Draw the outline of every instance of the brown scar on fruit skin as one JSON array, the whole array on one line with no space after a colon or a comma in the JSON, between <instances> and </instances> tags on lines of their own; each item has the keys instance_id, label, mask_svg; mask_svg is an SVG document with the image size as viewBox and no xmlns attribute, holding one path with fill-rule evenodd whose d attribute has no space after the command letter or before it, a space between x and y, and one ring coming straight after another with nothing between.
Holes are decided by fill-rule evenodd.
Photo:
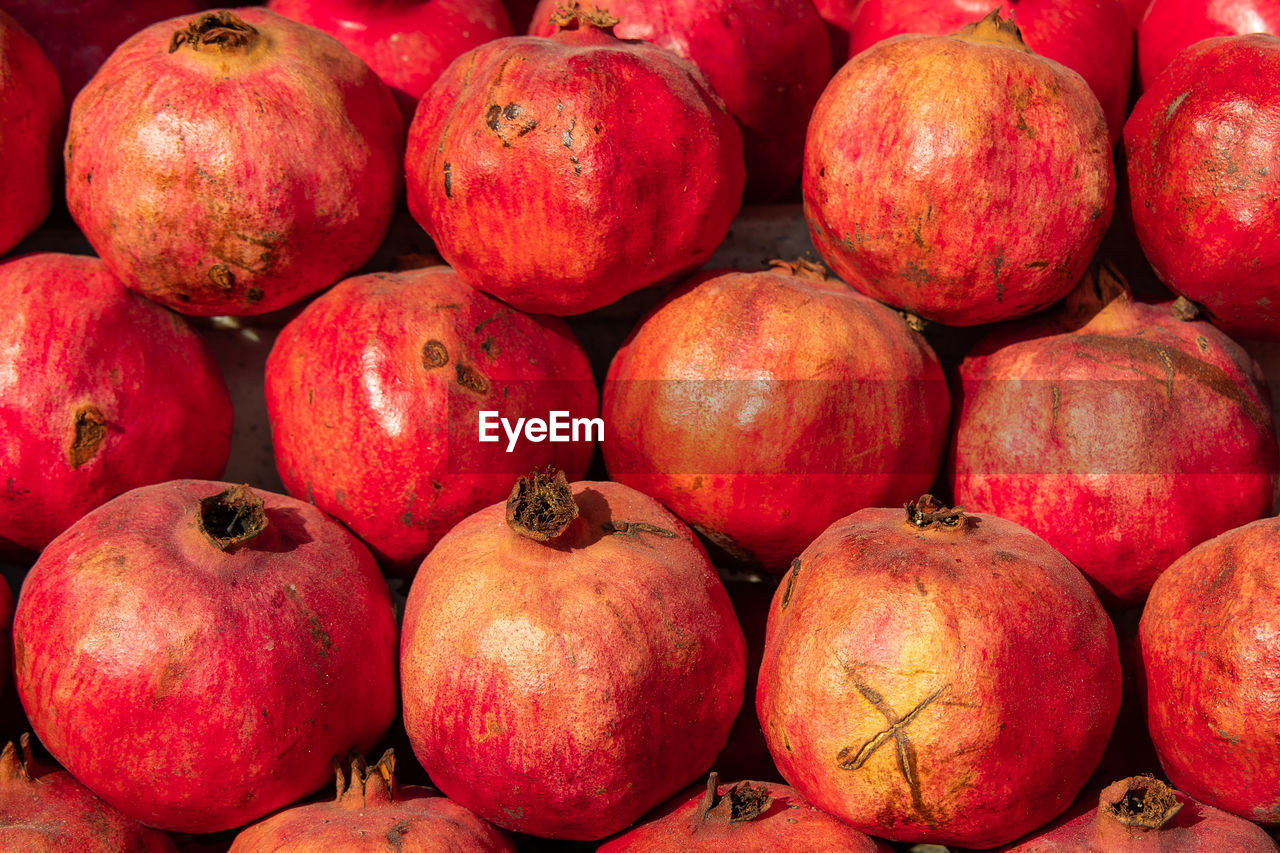
<instances>
[{"instance_id":1,"label":"brown scar on fruit skin","mask_svg":"<svg viewBox=\"0 0 1280 853\"><path fill-rule=\"evenodd\" d=\"M793 593L797 577L801 570L801 561L798 556L791 563L787 584L780 602L780 609L785 610L789 604Z\"/></svg>"},{"instance_id":2,"label":"brown scar on fruit skin","mask_svg":"<svg viewBox=\"0 0 1280 853\"><path fill-rule=\"evenodd\" d=\"M481 395L487 394L490 387L488 381L473 367L458 363L456 367L456 379L458 384L467 389Z\"/></svg>"},{"instance_id":3,"label":"brown scar on fruit skin","mask_svg":"<svg viewBox=\"0 0 1280 853\"><path fill-rule=\"evenodd\" d=\"M647 522L637 522L615 521L610 520L603 523L601 529L604 534L622 535L639 540L643 534L649 534L664 538L677 538L677 534L673 531Z\"/></svg>"},{"instance_id":4,"label":"brown scar on fruit skin","mask_svg":"<svg viewBox=\"0 0 1280 853\"><path fill-rule=\"evenodd\" d=\"M81 467L96 455L107 432L107 421L99 409L90 403L76 409L73 424L73 438L68 450L68 458L73 469Z\"/></svg>"},{"instance_id":5,"label":"brown scar on fruit skin","mask_svg":"<svg viewBox=\"0 0 1280 853\"><path fill-rule=\"evenodd\" d=\"M447 350L443 343L437 340L432 339L427 341L423 346L422 351L422 361L424 368L429 370L442 367L448 363L449 358Z\"/></svg>"}]
</instances>

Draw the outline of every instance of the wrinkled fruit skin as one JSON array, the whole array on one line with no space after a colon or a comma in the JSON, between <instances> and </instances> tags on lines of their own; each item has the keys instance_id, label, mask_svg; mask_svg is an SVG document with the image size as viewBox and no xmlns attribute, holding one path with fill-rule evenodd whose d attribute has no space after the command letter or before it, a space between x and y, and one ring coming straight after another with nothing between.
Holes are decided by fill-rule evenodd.
<instances>
[{"instance_id":1,"label":"wrinkled fruit skin","mask_svg":"<svg viewBox=\"0 0 1280 853\"><path fill-rule=\"evenodd\" d=\"M206 345L181 317L130 292L96 258L43 252L0 262L0 303L6 306L6 321L0 324L0 549L38 550L90 510L130 488L180 477L220 477L229 458L233 413L226 384Z\"/></svg>"},{"instance_id":2,"label":"wrinkled fruit skin","mask_svg":"<svg viewBox=\"0 0 1280 853\"><path fill-rule=\"evenodd\" d=\"M1139 628L1148 695L1147 710L1152 739L1170 782L1196 800L1263 825L1280 825L1280 645L1274 628L1280 600L1274 569L1280 546L1280 520L1268 518L1239 527L1195 548L1171 565L1153 587Z\"/></svg>"},{"instance_id":3,"label":"wrinkled fruit skin","mask_svg":"<svg viewBox=\"0 0 1280 853\"><path fill-rule=\"evenodd\" d=\"M401 677L405 727L414 751L434 783L452 799L500 827L548 838L595 840L622 829L704 773L725 743L742 698L746 646L722 584L692 532L655 501L625 486L610 482L579 482L572 485L580 513L563 536L546 545L523 538L507 528L501 503L462 520L433 550L416 576L407 601L401 645Z\"/></svg>"},{"instance_id":4,"label":"wrinkled fruit skin","mask_svg":"<svg viewBox=\"0 0 1280 853\"><path fill-rule=\"evenodd\" d=\"M621 20L612 30L621 39L644 39L694 62L742 129L746 172L746 198L751 201L771 201L793 186L801 174L805 130L813 107L831 75L832 66L825 26L813 4L774 0L720 0L708 3L697 0L603 0L595 5ZM535 13L531 34L549 36L557 30L550 18L564 5L563 0L542 0Z\"/></svg>"},{"instance_id":5,"label":"wrinkled fruit skin","mask_svg":"<svg viewBox=\"0 0 1280 853\"><path fill-rule=\"evenodd\" d=\"M1151 0L1137 27L1137 56L1140 78L1144 89L1150 88L1162 71L1170 65L1181 50L1203 39L1261 32L1276 33L1280 28L1280 0Z\"/></svg>"},{"instance_id":6,"label":"wrinkled fruit skin","mask_svg":"<svg viewBox=\"0 0 1280 853\"><path fill-rule=\"evenodd\" d=\"M851 60L834 77L815 108L808 131L803 182L804 208L814 245L838 276L871 297L947 325L973 325L1018 317L1048 306L1073 288L1099 244L1112 215L1115 181L1104 113L1082 77L1055 62L1010 45L1004 34L999 45L953 36L902 35L878 43Z\"/></svg>"},{"instance_id":7,"label":"wrinkled fruit skin","mask_svg":"<svg viewBox=\"0 0 1280 853\"><path fill-rule=\"evenodd\" d=\"M1084 577L1041 539L1017 525L994 516L977 515L958 528L915 527L900 509L864 509L833 525L809 546L782 582L773 602L756 703L770 749L784 777L813 805L870 834L889 839L982 848L1008 842L1067 809L1101 757L1120 702L1121 676L1114 629Z\"/></svg>"},{"instance_id":8,"label":"wrinkled fruit skin","mask_svg":"<svg viewBox=\"0 0 1280 853\"><path fill-rule=\"evenodd\" d=\"M1118 298L1077 330L1054 328L1052 319L1032 322L1017 330L998 330L979 343L961 364L962 403L953 446L954 498L960 506L1005 517L1031 529L1063 553L1095 583L1108 604L1140 604L1160 573L1190 548L1236 526L1269 515L1280 466L1275 429L1261 369L1238 345L1205 321L1179 321L1170 314L1170 304L1148 305Z\"/></svg>"},{"instance_id":9,"label":"wrinkled fruit skin","mask_svg":"<svg viewBox=\"0 0 1280 853\"><path fill-rule=\"evenodd\" d=\"M705 262L725 236L740 205L744 176L741 133L693 64L657 46L620 40L587 26L546 38L526 36L495 40L456 59L422 99L410 129L406 162L409 209L445 258L467 282L523 311L570 315L602 307L635 290L675 280Z\"/></svg>"},{"instance_id":10,"label":"wrinkled fruit skin","mask_svg":"<svg viewBox=\"0 0 1280 853\"><path fill-rule=\"evenodd\" d=\"M1134 226L1144 252L1160 279L1171 289L1205 308L1213 322L1234 336L1280 340L1280 247L1272 237L1280 220L1280 174L1274 153L1280 148L1280 39L1264 34L1206 39L1187 49L1140 97L1125 127L1125 141Z\"/></svg>"},{"instance_id":11,"label":"wrinkled fruit skin","mask_svg":"<svg viewBox=\"0 0 1280 853\"><path fill-rule=\"evenodd\" d=\"M749 820L731 819L729 814L705 814L705 792L701 789L673 808L664 807L663 814L600 846L598 853L751 853L891 853L891 848L846 825L805 802L794 789L782 784L746 782L773 800L760 815ZM728 797L735 784L717 785L719 797Z\"/></svg>"},{"instance_id":12,"label":"wrinkled fruit skin","mask_svg":"<svg viewBox=\"0 0 1280 853\"><path fill-rule=\"evenodd\" d=\"M642 320L614 358L603 387L606 439L601 446L610 477L655 497L734 557L780 573L827 525L861 507L904 503L932 485L945 447L949 396L938 360L926 342L900 316L835 279L817 280L778 270L755 273L720 272L697 275L675 291Z\"/></svg>"},{"instance_id":13,"label":"wrinkled fruit skin","mask_svg":"<svg viewBox=\"0 0 1280 853\"><path fill-rule=\"evenodd\" d=\"M1052 59L1082 75L1100 102L1107 119L1111 146L1119 140L1127 111L1135 42L1125 9L1117 0L1011 0L1004 9L1015 17L1027 46L1046 58ZM976 5L968 0L867 0L855 8L850 29L849 57L888 37L906 33L949 34L974 21ZM990 11L985 7L975 14Z\"/></svg>"},{"instance_id":14,"label":"wrinkled fruit skin","mask_svg":"<svg viewBox=\"0 0 1280 853\"><path fill-rule=\"evenodd\" d=\"M200 18L177 18L151 25L121 45L74 101L65 153L68 207L75 221L104 262L128 286L172 308L191 315L254 315L284 307L337 281L370 257L386 233L402 182L403 121L388 89L367 66L333 39L259 7L232 10L259 35L241 49L186 43L169 52L175 35Z\"/></svg>"},{"instance_id":15,"label":"wrinkled fruit skin","mask_svg":"<svg viewBox=\"0 0 1280 853\"><path fill-rule=\"evenodd\" d=\"M85 785L127 815L155 827L190 833L214 832L242 825L313 791L333 775L329 759L352 748L367 751L383 736L396 712L395 663L396 628L389 593L370 554L349 533L310 505L285 496L254 492L266 502L267 527L256 539L224 552L214 548L197 527L197 502L226 488L226 483L179 480L130 491L86 516L47 547L27 577L18 602L14 628L16 684L34 731L53 756Z\"/></svg>"},{"instance_id":16,"label":"wrinkled fruit skin","mask_svg":"<svg viewBox=\"0 0 1280 853\"><path fill-rule=\"evenodd\" d=\"M111 807L65 771L37 766L20 759L15 746L11 741L0 755L0 849L25 853L176 853L175 843L164 833L145 827Z\"/></svg>"},{"instance_id":17,"label":"wrinkled fruit skin","mask_svg":"<svg viewBox=\"0 0 1280 853\"><path fill-rule=\"evenodd\" d=\"M492 39L513 35L512 25L502 0L322 0L271 0L267 5L270 10L328 33L368 64L393 91L406 122L410 122L419 99L455 57Z\"/></svg>"},{"instance_id":18,"label":"wrinkled fruit skin","mask_svg":"<svg viewBox=\"0 0 1280 853\"><path fill-rule=\"evenodd\" d=\"M42 222L49 212L58 169L58 152L64 127L63 118L64 103L57 73L37 42L9 15L0 9L0 196L5 200L0 209L0 254L7 253Z\"/></svg>"},{"instance_id":19,"label":"wrinkled fruit skin","mask_svg":"<svg viewBox=\"0 0 1280 853\"><path fill-rule=\"evenodd\" d=\"M520 417L546 417L553 410L569 411L574 418L596 418L599 398L587 358L563 320L526 316L468 286L447 266L396 273L377 273L346 280L314 301L282 331L266 365L266 396L278 471L289 494L312 502L347 525L390 567L399 573L410 574L439 539L462 518L505 497L518 475L553 463L575 479L585 475L595 446L586 433L572 443L520 441L513 453L500 427L496 443L478 442L479 412L497 411L513 423Z\"/></svg>"}]
</instances>

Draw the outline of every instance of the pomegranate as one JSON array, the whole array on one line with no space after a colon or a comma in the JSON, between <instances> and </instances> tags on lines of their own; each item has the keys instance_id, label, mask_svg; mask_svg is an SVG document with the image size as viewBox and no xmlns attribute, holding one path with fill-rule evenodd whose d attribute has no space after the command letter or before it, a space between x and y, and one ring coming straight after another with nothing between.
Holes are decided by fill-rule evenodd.
<instances>
[{"instance_id":1,"label":"pomegranate","mask_svg":"<svg viewBox=\"0 0 1280 853\"><path fill-rule=\"evenodd\" d=\"M1153 587L1141 621L1140 638L1146 679L1148 722L1153 743L1171 783L1196 800L1264 825L1280 825L1280 636L1276 629L1280 598L1274 567L1280 551L1280 519L1267 518L1238 527L1194 548L1170 565Z\"/></svg>"},{"instance_id":2,"label":"pomegranate","mask_svg":"<svg viewBox=\"0 0 1280 853\"><path fill-rule=\"evenodd\" d=\"M1148 305L1132 301L1109 269L1090 274L1102 293L1083 314L1040 317L1018 328L997 330L975 347L959 367L963 399L952 446L954 497L961 506L1011 519L1045 538L1093 580L1109 604L1141 603L1159 573L1194 545L1241 524L1269 515L1280 469L1276 433L1260 368L1237 344L1206 322L1178 320L1170 304Z\"/></svg>"},{"instance_id":3,"label":"pomegranate","mask_svg":"<svg viewBox=\"0 0 1280 853\"><path fill-rule=\"evenodd\" d=\"M1280 247L1271 237L1280 218L1280 172L1275 162L1280 140L1280 39L1264 34L1206 39L1189 48L1141 95L1125 128L1125 140L1134 225L1139 241L1157 275L1171 289L1203 307L1211 320L1232 335L1280 340Z\"/></svg>"},{"instance_id":4,"label":"pomegranate","mask_svg":"<svg viewBox=\"0 0 1280 853\"><path fill-rule=\"evenodd\" d=\"M37 551L92 508L132 488L177 477L220 477L229 458L233 412L227 388L208 347L181 317L128 291L97 258L42 252L0 262L0 304L6 305L6 321L0 324L0 483L0 552L20 548Z\"/></svg>"},{"instance_id":5,"label":"pomegranate","mask_svg":"<svg viewBox=\"0 0 1280 853\"><path fill-rule=\"evenodd\" d=\"M57 73L39 46L12 17L0 9L0 189L5 201L0 213L0 255L10 251L45 219L50 210L53 190L58 174L58 152L63 125L63 103Z\"/></svg>"},{"instance_id":6,"label":"pomegranate","mask_svg":"<svg viewBox=\"0 0 1280 853\"><path fill-rule=\"evenodd\" d=\"M742 700L746 648L724 587L692 532L651 498L614 482L567 482L562 472L540 473L519 480L508 499L463 519L430 553L412 583L405 609L400 658L404 722L413 750L435 784L453 800L501 827L548 838L594 840L622 829L706 771L724 744Z\"/></svg>"},{"instance_id":7,"label":"pomegranate","mask_svg":"<svg viewBox=\"0 0 1280 853\"><path fill-rule=\"evenodd\" d=\"M612 18L574 8L556 19L563 29L550 39L527 36L498 39L459 57L424 95L409 131L406 168L410 211L467 283L522 310L567 315L602 307L635 290L675 280L707 261L723 238L740 206L744 173L740 131L692 63L655 45L618 40L611 33Z\"/></svg>"},{"instance_id":8,"label":"pomegranate","mask_svg":"<svg viewBox=\"0 0 1280 853\"><path fill-rule=\"evenodd\" d=\"M604 384L605 460L611 478L654 496L731 555L780 573L828 525L858 508L905 501L933 484L945 444L949 397L938 360L923 338L893 311L826 276L817 265L781 264L768 272L710 272L697 275L676 290L643 319L614 358Z\"/></svg>"},{"instance_id":9,"label":"pomegranate","mask_svg":"<svg viewBox=\"0 0 1280 853\"><path fill-rule=\"evenodd\" d=\"M597 390L586 356L562 320L526 316L469 287L448 267L438 266L396 273L378 273L347 279L314 301L282 331L266 363L266 396L277 465L288 493L310 501L348 525L388 567L401 574L411 574L441 536L464 517L504 497L519 472L554 463L576 478L585 474L594 448L589 420L597 415ZM559 411L566 416L568 443L513 442L494 422L490 443L478 441L486 410L513 422Z\"/></svg>"},{"instance_id":10,"label":"pomegranate","mask_svg":"<svg viewBox=\"0 0 1280 853\"><path fill-rule=\"evenodd\" d=\"M1149 775L1121 779L1105 788L1098 797L1082 796L1081 803L1054 824L1002 850L1007 853L1165 853L1219 850L1235 853L1276 853L1280 848L1258 826L1219 810L1200 804Z\"/></svg>"},{"instance_id":11,"label":"pomegranate","mask_svg":"<svg viewBox=\"0 0 1280 853\"><path fill-rule=\"evenodd\" d=\"M1079 75L1025 47L1017 27L995 12L951 36L903 35L878 43L849 61L831 81L814 111L808 133L803 184L805 213L816 249L839 276L867 295L947 325L972 325L1017 317L1048 306L1073 288L1100 242L1112 215L1115 180L1105 119L1096 98Z\"/></svg>"},{"instance_id":12,"label":"pomegranate","mask_svg":"<svg viewBox=\"0 0 1280 853\"><path fill-rule=\"evenodd\" d=\"M385 842L389 850L405 853L515 853L515 847L506 835L455 803L421 786L397 786L394 773L394 752L388 749L371 768L357 752L349 760L349 777L345 777L336 760L337 800L296 806L277 813L237 834L228 853L327 853L373 849L370 844Z\"/></svg>"},{"instance_id":13,"label":"pomegranate","mask_svg":"<svg viewBox=\"0 0 1280 853\"><path fill-rule=\"evenodd\" d=\"M395 669L396 628L389 593L370 554L347 532L313 506L291 498L210 481L177 480L132 490L88 514L50 544L28 574L19 597L14 622L15 673L19 696L38 738L69 772L118 810L151 826L193 834L238 827L317 789L329 774L332 755L370 749L388 729L396 710Z\"/></svg>"},{"instance_id":14,"label":"pomegranate","mask_svg":"<svg viewBox=\"0 0 1280 853\"><path fill-rule=\"evenodd\" d=\"M1138 27L1137 52L1139 74L1144 89L1152 86L1159 75L1182 49L1207 38L1266 32L1275 34L1280 28L1280 0L1150 0Z\"/></svg>"},{"instance_id":15,"label":"pomegranate","mask_svg":"<svg viewBox=\"0 0 1280 853\"><path fill-rule=\"evenodd\" d=\"M928 494L900 509L863 509L832 525L809 546L785 576L772 605L757 697L759 717L780 772L808 802L861 830L887 839L985 848L1010 841L1066 810L1098 762L1119 709L1121 676L1114 629L1086 580L1068 561L1030 531L1000 517L946 508Z\"/></svg>"},{"instance_id":16,"label":"pomegranate","mask_svg":"<svg viewBox=\"0 0 1280 853\"><path fill-rule=\"evenodd\" d=\"M1112 147L1119 140L1127 111L1135 42L1126 11L1118 0L1008 0L1004 8L1016 22L1028 48L1079 73L1099 100L1105 113ZM886 38L905 33L947 34L955 31L999 5L998 0L865 0L856 7L850 28L850 57Z\"/></svg>"},{"instance_id":17,"label":"pomegranate","mask_svg":"<svg viewBox=\"0 0 1280 853\"><path fill-rule=\"evenodd\" d=\"M395 95L407 124L412 119L418 100L455 57L488 41L513 34L512 24L501 0L271 0L266 4L272 11L328 33L371 66Z\"/></svg>"},{"instance_id":18,"label":"pomegranate","mask_svg":"<svg viewBox=\"0 0 1280 853\"><path fill-rule=\"evenodd\" d=\"M129 286L153 299L190 315L259 314L289 305L337 281L371 256L387 231L401 185L404 124L389 90L366 65L329 36L260 8L245 8L159 22L134 35L113 54L73 103L66 149L67 201L72 217L111 271Z\"/></svg>"},{"instance_id":19,"label":"pomegranate","mask_svg":"<svg viewBox=\"0 0 1280 853\"><path fill-rule=\"evenodd\" d=\"M693 795L659 817L642 824L599 848L599 853L716 853L723 851L741 853L892 853L890 848L809 805L791 788L785 785L742 781L735 784L720 784L718 773L709 774L705 791Z\"/></svg>"},{"instance_id":20,"label":"pomegranate","mask_svg":"<svg viewBox=\"0 0 1280 853\"><path fill-rule=\"evenodd\" d=\"M592 0L591 4L620 19L613 31L621 39L642 39L673 51L696 65L742 129L746 173L745 198L754 201L767 201L778 197L795 185L801 173L805 133L810 113L833 71L824 22L811 2L789 0L718 0L714 3L701 0ZM530 31L535 35L553 35L557 29L553 19L565 0L540 0Z\"/></svg>"},{"instance_id":21,"label":"pomegranate","mask_svg":"<svg viewBox=\"0 0 1280 853\"><path fill-rule=\"evenodd\" d=\"M10 741L0 753L0 848L30 853L176 853L175 842L162 832L145 827L105 803L65 771L40 765L32 756L29 733L20 737L20 750Z\"/></svg>"}]
</instances>

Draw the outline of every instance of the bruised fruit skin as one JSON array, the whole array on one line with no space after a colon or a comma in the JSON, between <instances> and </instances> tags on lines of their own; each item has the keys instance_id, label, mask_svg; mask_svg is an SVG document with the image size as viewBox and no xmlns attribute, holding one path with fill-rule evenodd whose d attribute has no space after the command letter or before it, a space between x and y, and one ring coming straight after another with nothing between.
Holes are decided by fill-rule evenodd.
<instances>
[{"instance_id":1,"label":"bruised fruit skin","mask_svg":"<svg viewBox=\"0 0 1280 853\"><path fill-rule=\"evenodd\" d=\"M1157 275L1168 287L1204 308L1212 322L1234 336L1280 341L1280 245L1273 239L1280 217L1280 39L1266 33L1208 39L1191 46L1141 95L1125 127L1125 140L1134 226L1140 244Z\"/></svg>"},{"instance_id":2,"label":"bruised fruit skin","mask_svg":"<svg viewBox=\"0 0 1280 853\"><path fill-rule=\"evenodd\" d=\"M163 304L192 315L254 315L284 307L329 285L367 260L385 236L402 182L403 122L389 90L365 64L327 35L258 7L160 21L134 35L113 54L73 103L65 153L68 207L75 221L106 264L126 285Z\"/></svg>"},{"instance_id":3,"label":"bruised fruit skin","mask_svg":"<svg viewBox=\"0 0 1280 853\"><path fill-rule=\"evenodd\" d=\"M1001 849L1002 853L1196 853L1200 851L1221 850L1236 853L1277 853L1280 849L1262 829L1248 821L1199 803L1150 776L1138 776L1120 780L1110 785L1098 795L1084 794L1066 816L1018 843Z\"/></svg>"},{"instance_id":4,"label":"bruised fruit skin","mask_svg":"<svg viewBox=\"0 0 1280 853\"><path fill-rule=\"evenodd\" d=\"M267 5L272 11L326 32L367 63L392 90L407 122L411 121L418 100L455 57L492 39L513 35L511 21L501 0L272 0Z\"/></svg>"},{"instance_id":5,"label":"bruised fruit skin","mask_svg":"<svg viewBox=\"0 0 1280 853\"><path fill-rule=\"evenodd\" d=\"M37 764L31 754L29 733L20 738L21 749L10 741L0 753L0 848L27 853L176 853L175 842L162 832L145 827L105 803L67 772Z\"/></svg>"},{"instance_id":6,"label":"bruised fruit skin","mask_svg":"<svg viewBox=\"0 0 1280 853\"><path fill-rule=\"evenodd\" d=\"M706 790L698 792L658 818L642 824L599 848L599 853L717 853L724 850L736 853L773 853L784 850L790 853L892 853L890 848L809 805L791 788L785 785L744 781L733 784L718 784L718 774L710 773Z\"/></svg>"},{"instance_id":7,"label":"bruised fruit skin","mask_svg":"<svg viewBox=\"0 0 1280 853\"><path fill-rule=\"evenodd\" d=\"M692 532L651 498L614 482L578 482L569 487L563 476L540 473L519 481L507 503L488 507L460 522L430 553L415 578L406 603L400 655L404 721L413 750L435 784L453 800L501 827L546 838L592 840L617 832L706 772L725 742L743 697L746 646L723 585Z\"/></svg>"},{"instance_id":8,"label":"bruised fruit skin","mask_svg":"<svg viewBox=\"0 0 1280 853\"><path fill-rule=\"evenodd\" d=\"M38 226L48 215L58 171L58 154L63 128L64 103L57 73L37 42L9 15L0 9L0 198L5 199L0 209L0 254L7 253Z\"/></svg>"},{"instance_id":9,"label":"bruised fruit skin","mask_svg":"<svg viewBox=\"0 0 1280 853\"><path fill-rule=\"evenodd\" d=\"M615 39L607 27L614 19L573 10L560 18L563 28L551 38L526 36L495 40L456 59L422 99L410 129L406 164L409 209L451 266L471 285L524 311L565 315L582 313L606 305L633 291L672 281L704 264L724 238L740 205L745 174L739 128L692 63L656 45Z\"/></svg>"},{"instance_id":10,"label":"bruised fruit skin","mask_svg":"<svg viewBox=\"0 0 1280 853\"><path fill-rule=\"evenodd\" d=\"M813 265L779 263L773 270L758 273L710 272L692 277L642 320L614 358L604 384L605 459L611 477L655 497L734 557L779 573L830 523L861 507L904 502L933 484L945 444L949 397L939 362L925 340L892 310L860 294Z\"/></svg>"},{"instance_id":11,"label":"bruised fruit skin","mask_svg":"<svg viewBox=\"0 0 1280 853\"><path fill-rule=\"evenodd\" d=\"M782 581L772 606L756 702L769 747L785 779L811 804L870 834L887 839L982 848L1007 842L1041 825L1068 807L1101 757L1120 705L1121 675L1114 629L1084 577L1063 557L1025 528L994 516L947 509L927 495L903 509L864 509L834 524L808 547Z\"/></svg>"},{"instance_id":12,"label":"bruised fruit skin","mask_svg":"<svg viewBox=\"0 0 1280 853\"><path fill-rule=\"evenodd\" d=\"M128 489L177 477L220 477L229 457L233 412L226 384L208 348L183 318L128 291L96 258L53 253L23 255L0 264L0 303L7 307L5 321L0 324L0 552L15 547L37 551L88 511Z\"/></svg>"},{"instance_id":13,"label":"bruised fruit skin","mask_svg":"<svg viewBox=\"0 0 1280 853\"><path fill-rule=\"evenodd\" d=\"M1276 33L1280 28L1280 0L1150 0L1136 28L1138 69L1144 89L1152 86L1161 72L1170 65L1181 50L1204 39L1261 32Z\"/></svg>"},{"instance_id":14,"label":"bruised fruit skin","mask_svg":"<svg viewBox=\"0 0 1280 853\"><path fill-rule=\"evenodd\" d=\"M646 40L694 62L742 129L746 174L746 199L767 202L794 186L801 173L805 130L813 107L831 75L832 63L824 22L812 4L778 0L718 0L714 3L703 0L594 0L589 4L619 19L613 30L617 38ZM565 0L542 0L535 12L531 35L550 36L558 29L552 20Z\"/></svg>"},{"instance_id":15,"label":"bruised fruit skin","mask_svg":"<svg viewBox=\"0 0 1280 853\"><path fill-rule=\"evenodd\" d=\"M506 835L457 804L426 787L397 785L394 773L395 755L390 749L370 768L358 753L349 760L350 775L346 778L335 757L337 799L288 808L238 833L228 853L360 853L383 849L397 853L515 853L515 847Z\"/></svg>"},{"instance_id":16,"label":"bruised fruit skin","mask_svg":"<svg viewBox=\"0 0 1280 853\"><path fill-rule=\"evenodd\" d=\"M478 441L480 411L495 411L514 424L519 417L542 417L557 409L577 418L596 418L599 398L586 355L561 319L528 317L468 286L450 267L438 266L397 273L378 273L347 279L313 302L282 331L266 363L266 397L277 466L287 491L343 521L395 572L410 574L440 537L467 515L505 497L519 472L553 463L576 478L586 473L595 445L586 431L568 443L520 441L510 453L508 436L498 427L492 444Z\"/></svg>"},{"instance_id":17,"label":"bruised fruit skin","mask_svg":"<svg viewBox=\"0 0 1280 853\"><path fill-rule=\"evenodd\" d=\"M1058 316L1034 320L1018 329L1000 329L981 341L959 366L963 400L952 447L954 500L966 508L995 514L1028 527L1062 552L1096 584L1108 604L1140 604L1162 570L1190 548L1236 526L1269 515L1280 467L1275 429L1261 369L1237 344L1207 322L1177 320L1169 304L1147 305L1120 294L1076 328L1061 328Z\"/></svg>"},{"instance_id":18,"label":"bruised fruit skin","mask_svg":"<svg viewBox=\"0 0 1280 853\"><path fill-rule=\"evenodd\" d=\"M132 490L85 516L46 548L23 583L14 622L15 673L19 696L35 733L61 765L108 803L150 826L189 833L207 833L240 826L315 790L330 776L332 755L372 748L387 730L396 712L395 657L396 627L388 589L368 551L343 528L310 505L288 497L210 481L178 480Z\"/></svg>"},{"instance_id":19,"label":"bruised fruit skin","mask_svg":"<svg viewBox=\"0 0 1280 853\"><path fill-rule=\"evenodd\" d=\"M852 59L835 76L814 109L806 141L803 186L805 215L815 247L836 274L866 295L940 323L959 326L993 322L1033 313L1062 297L1076 284L1101 240L1113 211L1115 179L1105 117L1087 83L1075 72L1026 48L1015 26L995 12L951 36L902 35L882 41Z\"/></svg>"},{"instance_id":20,"label":"bruised fruit skin","mask_svg":"<svg viewBox=\"0 0 1280 853\"><path fill-rule=\"evenodd\" d=\"M1147 690L1147 715L1152 739L1170 782L1196 800L1262 825L1280 825L1280 636L1277 632L1280 592L1274 569L1280 549L1280 519L1268 518L1236 528L1194 548L1167 569L1153 587L1139 627Z\"/></svg>"}]
</instances>

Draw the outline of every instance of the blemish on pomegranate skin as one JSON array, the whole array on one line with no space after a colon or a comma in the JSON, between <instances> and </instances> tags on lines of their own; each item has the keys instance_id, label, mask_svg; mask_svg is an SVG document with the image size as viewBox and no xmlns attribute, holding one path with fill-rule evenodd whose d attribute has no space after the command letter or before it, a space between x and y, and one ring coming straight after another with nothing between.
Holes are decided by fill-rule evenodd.
<instances>
[{"instance_id":1,"label":"blemish on pomegranate skin","mask_svg":"<svg viewBox=\"0 0 1280 853\"><path fill-rule=\"evenodd\" d=\"M452 197L452 164L448 162L443 164L443 182L445 197L451 199Z\"/></svg>"},{"instance_id":2,"label":"blemish on pomegranate skin","mask_svg":"<svg viewBox=\"0 0 1280 853\"><path fill-rule=\"evenodd\" d=\"M442 342L433 339L428 341L423 345L422 354L422 361L424 368L429 370L438 368L447 364L449 356L447 350Z\"/></svg>"},{"instance_id":3,"label":"blemish on pomegranate skin","mask_svg":"<svg viewBox=\"0 0 1280 853\"><path fill-rule=\"evenodd\" d=\"M69 451L69 458L73 468L79 468L94 457L106 435L106 419L97 407L90 404L78 408L74 417L74 436Z\"/></svg>"}]
</instances>

